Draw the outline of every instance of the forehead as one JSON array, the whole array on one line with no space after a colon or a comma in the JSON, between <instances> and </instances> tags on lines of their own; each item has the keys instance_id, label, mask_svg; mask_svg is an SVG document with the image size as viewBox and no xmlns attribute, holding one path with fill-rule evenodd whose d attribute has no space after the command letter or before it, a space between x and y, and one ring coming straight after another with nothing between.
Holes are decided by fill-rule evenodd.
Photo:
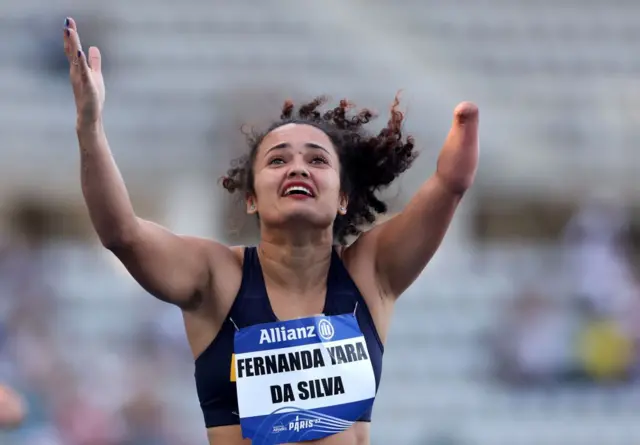
<instances>
[{"instance_id":1,"label":"forehead","mask_svg":"<svg viewBox=\"0 0 640 445\"><path fill-rule=\"evenodd\" d=\"M289 123L276 128L268 133L261 142L259 148L259 152L263 152L274 146L281 144L287 144L294 147L299 146L303 146L309 142L322 147L333 153L335 152L332 142L325 132L312 125L293 123Z\"/></svg>"}]
</instances>

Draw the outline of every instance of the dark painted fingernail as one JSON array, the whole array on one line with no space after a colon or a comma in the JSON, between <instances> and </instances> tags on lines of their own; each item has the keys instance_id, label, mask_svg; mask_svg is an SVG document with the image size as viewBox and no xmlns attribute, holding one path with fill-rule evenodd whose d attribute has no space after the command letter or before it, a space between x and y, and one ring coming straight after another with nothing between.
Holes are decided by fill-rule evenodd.
<instances>
[{"instance_id":1,"label":"dark painted fingernail","mask_svg":"<svg viewBox=\"0 0 640 445\"><path fill-rule=\"evenodd\" d=\"M78 50L77 54L78 58L82 58L83 55L82 50Z\"/></svg>"},{"instance_id":2,"label":"dark painted fingernail","mask_svg":"<svg viewBox=\"0 0 640 445\"><path fill-rule=\"evenodd\" d=\"M70 24L70 20L69 18L65 18L65 27L68 27Z\"/></svg>"},{"instance_id":3,"label":"dark painted fingernail","mask_svg":"<svg viewBox=\"0 0 640 445\"><path fill-rule=\"evenodd\" d=\"M67 37L71 36L70 35L70 30L68 29L65 30Z\"/></svg>"}]
</instances>

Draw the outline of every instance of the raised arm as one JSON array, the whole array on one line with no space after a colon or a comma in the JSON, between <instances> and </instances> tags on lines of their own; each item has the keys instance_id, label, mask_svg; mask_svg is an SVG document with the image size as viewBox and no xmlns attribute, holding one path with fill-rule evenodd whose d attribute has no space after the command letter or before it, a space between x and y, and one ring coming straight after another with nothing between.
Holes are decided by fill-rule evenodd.
<instances>
[{"instance_id":1,"label":"raised arm","mask_svg":"<svg viewBox=\"0 0 640 445\"><path fill-rule=\"evenodd\" d=\"M103 245L118 257L137 281L148 291L161 300L173 303L185 309L198 307L203 295L211 285L211 258L231 256L230 250L220 244L202 239L178 236L155 224L136 217L123 180L112 156L102 123L102 112L105 96L104 82L101 71L101 58L99 50L94 47L89 49L88 60L81 46L75 22L67 18L64 34L65 51L70 61L70 76L77 108L77 133L80 149L82 190L93 225Z\"/></svg>"},{"instance_id":2,"label":"raised arm","mask_svg":"<svg viewBox=\"0 0 640 445\"><path fill-rule=\"evenodd\" d=\"M466 190L472 185L477 168L479 151L478 134L478 108L470 103L462 103L456 107L452 126L439 156L436 173L425 182L400 214L363 235L361 249L370 253L374 261L377 280L390 298L396 298L409 287L423 270L442 242L456 209Z\"/></svg>"}]
</instances>

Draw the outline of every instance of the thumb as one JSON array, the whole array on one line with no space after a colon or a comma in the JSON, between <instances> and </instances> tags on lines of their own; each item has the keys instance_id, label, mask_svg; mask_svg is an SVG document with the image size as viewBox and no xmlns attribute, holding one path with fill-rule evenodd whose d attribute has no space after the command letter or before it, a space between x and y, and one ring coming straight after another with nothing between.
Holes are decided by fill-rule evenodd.
<instances>
[{"instance_id":1,"label":"thumb","mask_svg":"<svg viewBox=\"0 0 640 445\"><path fill-rule=\"evenodd\" d=\"M101 55L100 50L96 47L90 47L88 52L89 66L93 72L101 73L101 66L102 64L101 59Z\"/></svg>"}]
</instances>

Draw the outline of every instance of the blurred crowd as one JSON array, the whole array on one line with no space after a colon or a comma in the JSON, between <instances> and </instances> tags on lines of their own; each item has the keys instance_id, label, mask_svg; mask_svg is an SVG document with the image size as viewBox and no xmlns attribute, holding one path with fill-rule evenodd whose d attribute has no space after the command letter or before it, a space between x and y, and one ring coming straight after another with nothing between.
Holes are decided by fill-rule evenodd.
<instances>
[{"instance_id":1,"label":"blurred crowd","mask_svg":"<svg viewBox=\"0 0 640 445\"><path fill-rule=\"evenodd\" d=\"M540 276L540 285L524 289L521 294L512 299L492 337L497 374L500 379L514 385L593 384L618 384L635 381L640 375L640 283L637 265L634 261L629 220L622 209L608 204L592 202L587 204L571 219L558 243L558 255L562 258L556 276ZM547 282L564 283L557 286L546 286Z\"/></svg>"},{"instance_id":2,"label":"blurred crowd","mask_svg":"<svg viewBox=\"0 0 640 445\"><path fill-rule=\"evenodd\" d=\"M124 287L111 284L128 282L96 246L65 241L46 241L26 232L23 238L6 239L0 251L0 381L14 386L27 400L28 414L23 425L15 431L0 435L0 443L8 445L163 445L202 443L178 433L184 429L182 407L174 403L169 389L185 381L184 393L189 391L192 361L181 329L179 312L155 303L132 283ZM198 426L202 420L197 416L195 392L190 399L196 414L191 420ZM204 429L193 428L194 436L204 438Z\"/></svg>"}]
</instances>

